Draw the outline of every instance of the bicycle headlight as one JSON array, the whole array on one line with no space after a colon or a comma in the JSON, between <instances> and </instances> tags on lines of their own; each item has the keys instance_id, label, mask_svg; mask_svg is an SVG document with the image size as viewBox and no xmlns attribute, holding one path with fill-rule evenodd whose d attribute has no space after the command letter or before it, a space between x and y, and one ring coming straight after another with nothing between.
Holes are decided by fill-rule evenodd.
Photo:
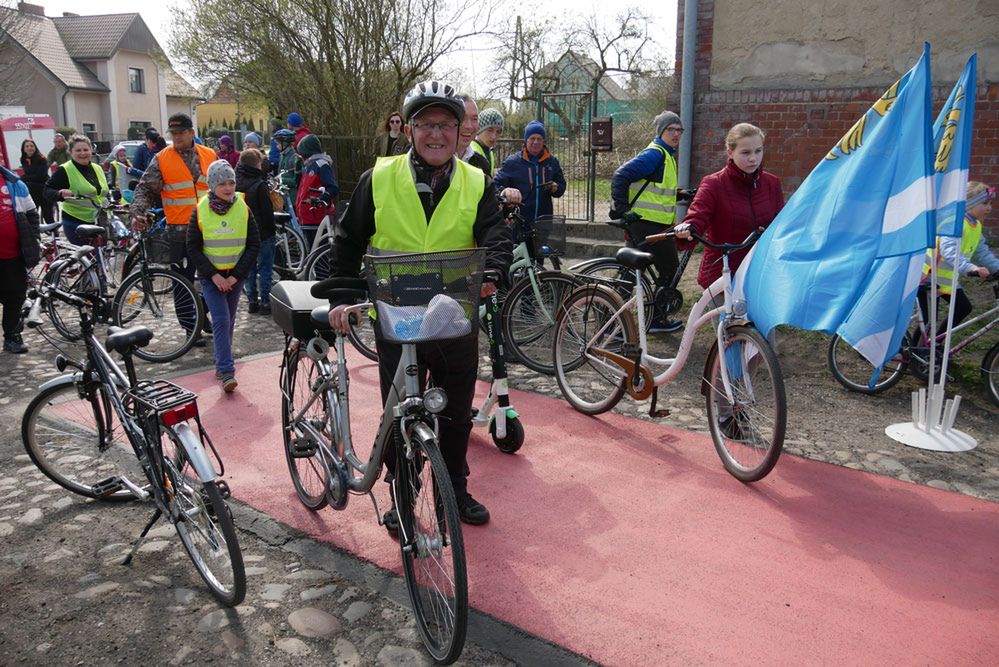
<instances>
[{"instance_id":1,"label":"bicycle headlight","mask_svg":"<svg viewBox=\"0 0 999 667\"><path fill-rule=\"evenodd\" d=\"M431 387L426 390L423 397L424 408L433 414L439 414L444 410L447 404L447 396L443 389L436 387Z\"/></svg>"},{"instance_id":2,"label":"bicycle headlight","mask_svg":"<svg viewBox=\"0 0 999 667\"><path fill-rule=\"evenodd\" d=\"M737 317L743 317L747 314L748 310L746 302L740 299L734 301L732 305L732 314Z\"/></svg>"}]
</instances>

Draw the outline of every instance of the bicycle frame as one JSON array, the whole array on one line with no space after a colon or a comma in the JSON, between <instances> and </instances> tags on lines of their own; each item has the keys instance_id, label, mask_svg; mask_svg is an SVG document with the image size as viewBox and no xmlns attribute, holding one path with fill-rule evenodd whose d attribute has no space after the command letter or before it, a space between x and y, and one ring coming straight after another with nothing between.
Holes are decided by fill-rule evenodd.
<instances>
[{"instance_id":1,"label":"bicycle frame","mask_svg":"<svg viewBox=\"0 0 999 667\"><path fill-rule=\"evenodd\" d=\"M996 305L984 312L968 320L962 322L950 330L952 336L960 331L965 330L979 322L992 317L992 319L960 341L952 345L950 349L950 357L955 355L989 331L999 325L999 298L997 298ZM920 336L919 347L928 347L929 343L927 330L920 311L918 316ZM942 343L947 335L947 331L937 334L935 342Z\"/></svg>"}]
</instances>

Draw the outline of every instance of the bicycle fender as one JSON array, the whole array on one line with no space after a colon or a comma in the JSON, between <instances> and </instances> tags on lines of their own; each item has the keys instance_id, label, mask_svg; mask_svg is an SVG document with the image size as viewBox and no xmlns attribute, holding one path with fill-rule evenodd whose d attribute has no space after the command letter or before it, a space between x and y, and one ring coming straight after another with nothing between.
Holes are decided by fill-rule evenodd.
<instances>
[{"instance_id":1,"label":"bicycle fender","mask_svg":"<svg viewBox=\"0 0 999 667\"><path fill-rule=\"evenodd\" d=\"M66 374L49 380L39 387L39 393L54 387L59 386L74 384L81 380L82 380L83 373L79 371L73 374Z\"/></svg>"},{"instance_id":2,"label":"bicycle fender","mask_svg":"<svg viewBox=\"0 0 999 667\"><path fill-rule=\"evenodd\" d=\"M200 439L187 423L179 423L172 428L184 448L188 459L194 467L200 480L205 483L214 481L217 475L214 468Z\"/></svg>"},{"instance_id":3,"label":"bicycle fender","mask_svg":"<svg viewBox=\"0 0 999 667\"><path fill-rule=\"evenodd\" d=\"M520 417L520 415L514 408L510 407L506 409L506 419L509 420ZM491 415L489 419L490 424L495 421L496 417L495 415Z\"/></svg>"}]
</instances>

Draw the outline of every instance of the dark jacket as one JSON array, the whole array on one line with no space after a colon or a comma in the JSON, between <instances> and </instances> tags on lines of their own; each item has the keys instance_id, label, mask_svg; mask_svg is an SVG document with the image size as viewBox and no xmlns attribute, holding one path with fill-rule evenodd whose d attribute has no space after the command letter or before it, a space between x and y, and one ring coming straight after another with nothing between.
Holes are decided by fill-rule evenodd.
<instances>
[{"instance_id":1,"label":"dark jacket","mask_svg":"<svg viewBox=\"0 0 999 667\"><path fill-rule=\"evenodd\" d=\"M519 152L508 156L494 177L497 192L509 186L518 189L523 197L520 206L520 213L528 223L539 217L553 215L553 197L562 197L566 188L566 182L558 160L545 147L539 156L537 162L530 160L525 147ZM557 188L554 193L537 187L548 182L556 182Z\"/></svg>"},{"instance_id":2,"label":"dark jacket","mask_svg":"<svg viewBox=\"0 0 999 667\"><path fill-rule=\"evenodd\" d=\"M49 164L46 158L39 153L33 161L26 162L22 160L21 164L21 168L23 172L21 179L27 186L32 198L37 205L42 204L44 193L44 187L49 177Z\"/></svg>"},{"instance_id":3,"label":"dark jacket","mask_svg":"<svg viewBox=\"0 0 999 667\"><path fill-rule=\"evenodd\" d=\"M654 184L662 181L665 161L662 152L654 148L646 148L630 160L620 166L614 173L611 180L611 188L612 210L618 213L618 218L629 210L632 196L629 190L632 183L639 182L643 183L647 180ZM656 137L654 143L675 157L675 150L664 142L661 138Z\"/></svg>"},{"instance_id":4,"label":"dark jacket","mask_svg":"<svg viewBox=\"0 0 999 667\"><path fill-rule=\"evenodd\" d=\"M714 243L739 243L745 240L756 228L768 226L784 206L784 199L779 178L760 167L753 175L747 175L730 160L723 169L704 178L698 186L697 192L683 220ZM705 247L698 277L698 283L705 288L722 275L721 252ZM730 269L734 273L749 250L749 248L730 254ZM677 247L682 250L695 246L696 242L676 239Z\"/></svg>"},{"instance_id":5,"label":"dark jacket","mask_svg":"<svg viewBox=\"0 0 999 667\"><path fill-rule=\"evenodd\" d=\"M40 239L38 211L33 202L26 184L12 171L0 166L0 176L6 183L7 193L11 200L15 215L19 237L19 243L22 257L26 266L30 268L37 264L40 258L40 252L39 243Z\"/></svg>"},{"instance_id":6,"label":"dark jacket","mask_svg":"<svg viewBox=\"0 0 999 667\"><path fill-rule=\"evenodd\" d=\"M332 252L331 275L341 277L355 277L359 275L362 258L367 250L369 240L375 233L375 209L372 185L372 170L368 169L361 177L342 219L335 229ZM485 176L485 189L479 203L473 229L473 235L479 248L487 248L486 268L496 270L505 275L512 259L512 243L509 228L504 222L490 177ZM418 192L428 221L450 185L450 179L443 179L435 192Z\"/></svg>"},{"instance_id":7,"label":"dark jacket","mask_svg":"<svg viewBox=\"0 0 999 667\"><path fill-rule=\"evenodd\" d=\"M255 267L260 248L260 234L251 209L247 223L247 234L245 247L243 252L233 269L218 270L204 254L203 249L204 239L198 223L198 211L195 207L188 225L186 243L189 260L194 263L199 276L206 279L211 279L211 275L218 274L225 278L233 275L240 279L244 279L248 277L251 270Z\"/></svg>"},{"instance_id":8,"label":"dark jacket","mask_svg":"<svg viewBox=\"0 0 999 667\"><path fill-rule=\"evenodd\" d=\"M144 142L137 150L132 166L136 169L143 172L147 169L152 159L162 148L158 146L151 150Z\"/></svg>"},{"instance_id":9,"label":"dark jacket","mask_svg":"<svg viewBox=\"0 0 999 667\"><path fill-rule=\"evenodd\" d=\"M66 171L67 168L76 168L83 176L85 180L100 191L99 178L92 168L81 168L71 159L72 165L65 163L65 167L61 166L54 172L45 184L44 195L49 202L61 202L62 198L58 191L65 189L71 189L68 175ZM66 219L85 224L92 224L92 219L81 219L62 211L62 217ZM107 191L103 191L103 195L107 196Z\"/></svg>"},{"instance_id":10,"label":"dark jacket","mask_svg":"<svg viewBox=\"0 0 999 667\"><path fill-rule=\"evenodd\" d=\"M275 229L273 205L270 196L270 190L266 178L266 173L261 169L251 167L247 165L238 165L236 169L236 188L238 192L243 192L247 203L257 223L261 240L265 240L275 236Z\"/></svg>"}]
</instances>

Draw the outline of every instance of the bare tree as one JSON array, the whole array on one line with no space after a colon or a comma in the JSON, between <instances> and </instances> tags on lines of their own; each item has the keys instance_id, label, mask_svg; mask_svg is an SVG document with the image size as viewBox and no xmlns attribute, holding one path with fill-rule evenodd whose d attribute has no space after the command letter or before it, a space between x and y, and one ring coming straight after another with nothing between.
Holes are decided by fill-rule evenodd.
<instances>
[{"instance_id":1,"label":"bare tree","mask_svg":"<svg viewBox=\"0 0 999 667\"><path fill-rule=\"evenodd\" d=\"M33 76L26 76L27 69L23 66L31 57L31 53L37 43L38 29L29 16L18 11L13 0L0 0L0 61L4 64L0 69L0 105L8 105L23 104L33 87Z\"/></svg>"}]
</instances>

